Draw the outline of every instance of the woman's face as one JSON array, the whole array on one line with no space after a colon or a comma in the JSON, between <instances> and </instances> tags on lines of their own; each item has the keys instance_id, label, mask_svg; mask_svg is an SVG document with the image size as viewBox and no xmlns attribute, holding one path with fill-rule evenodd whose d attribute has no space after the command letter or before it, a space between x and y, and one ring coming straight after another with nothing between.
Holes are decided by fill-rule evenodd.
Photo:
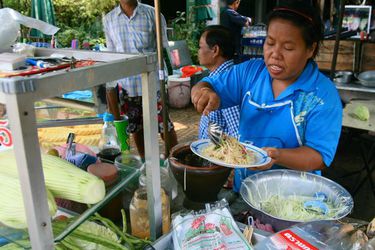
<instances>
[{"instance_id":1,"label":"woman's face","mask_svg":"<svg viewBox=\"0 0 375 250\"><path fill-rule=\"evenodd\" d=\"M200 38L199 44L198 57L200 65L202 65L208 68L210 68L210 65L214 63L213 61L214 59L214 50L213 48L211 49L206 42L206 33L203 33L201 37Z\"/></svg>"},{"instance_id":2,"label":"woman's face","mask_svg":"<svg viewBox=\"0 0 375 250\"><path fill-rule=\"evenodd\" d=\"M267 68L272 78L287 85L292 84L299 76L302 72L308 59L312 57L316 44L313 45L312 48L308 48L302 36L302 32L299 28L295 26L289 21L280 18L276 18L269 23L267 37L264 46L264 57Z\"/></svg>"}]
</instances>

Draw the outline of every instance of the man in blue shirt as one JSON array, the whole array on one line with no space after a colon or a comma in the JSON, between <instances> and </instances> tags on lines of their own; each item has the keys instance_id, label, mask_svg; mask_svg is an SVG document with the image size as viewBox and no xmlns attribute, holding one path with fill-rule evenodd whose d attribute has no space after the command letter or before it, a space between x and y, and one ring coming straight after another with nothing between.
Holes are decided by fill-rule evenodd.
<instances>
[{"instance_id":1,"label":"man in blue shirt","mask_svg":"<svg viewBox=\"0 0 375 250\"><path fill-rule=\"evenodd\" d=\"M259 168L241 169L235 169L234 191L239 191L242 180L251 174L253 170L263 170L284 167L295 170L319 172L322 168L329 166L334 158L341 130L342 120L342 107L340 98L334 84L320 72L313 59L318 52L319 44L323 37L323 26L318 11L311 6L296 4L289 6L283 6L275 8L268 18L268 32L264 47L264 60L251 60L235 66L220 75L205 78L192 89L192 101L198 112L208 113L218 108L225 108L235 105L240 105L240 117L239 138L241 142L252 143L258 147L263 147L271 159L270 163Z\"/></svg>"},{"instance_id":2,"label":"man in blue shirt","mask_svg":"<svg viewBox=\"0 0 375 250\"><path fill-rule=\"evenodd\" d=\"M251 18L240 15L237 11L238 8L240 4L240 0L226 0L226 4L227 4L226 8L220 13L220 24L226 27L231 30L234 37L235 49L235 55L238 56L242 55L241 47L242 29L243 27L248 26L251 24Z\"/></svg>"}]
</instances>

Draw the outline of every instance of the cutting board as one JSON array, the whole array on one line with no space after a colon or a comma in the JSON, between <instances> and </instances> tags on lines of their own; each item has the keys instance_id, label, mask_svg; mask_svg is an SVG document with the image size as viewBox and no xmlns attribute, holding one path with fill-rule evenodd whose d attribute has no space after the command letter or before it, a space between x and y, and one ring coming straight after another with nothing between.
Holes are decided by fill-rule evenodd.
<instances>
[{"instance_id":1,"label":"cutting board","mask_svg":"<svg viewBox=\"0 0 375 250\"><path fill-rule=\"evenodd\" d=\"M351 102L347 104L343 111L343 126L348 127L366 130L370 131L375 132L375 100L352 100ZM370 117L368 121L362 121L353 117L352 113L353 114L354 110L358 105L362 105L367 106L370 112Z\"/></svg>"}]
</instances>

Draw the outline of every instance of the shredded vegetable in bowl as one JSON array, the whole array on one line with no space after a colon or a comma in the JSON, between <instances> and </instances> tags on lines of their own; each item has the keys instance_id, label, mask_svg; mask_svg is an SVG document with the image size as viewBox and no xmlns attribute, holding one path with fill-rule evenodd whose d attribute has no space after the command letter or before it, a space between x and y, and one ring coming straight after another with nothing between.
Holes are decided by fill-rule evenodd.
<instances>
[{"instance_id":1,"label":"shredded vegetable in bowl","mask_svg":"<svg viewBox=\"0 0 375 250\"><path fill-rule=\"evenodd\" d=\"M334 217L340 209L335 207L332 201L325 201L325 203L329 209L329 211L326 215L309 209L304 208L304 202L312 199L310 197L295 195L293 195L286 197L276 194L269 197L265 200L260 202L260 208L265 212L271 215L285 220L289 220L305 222L309 221L318 220L330 219Z\"/></svg>"},{"instance_id":2,"label":"shredded vegetable in bowl","mask_svg":"<svg viewBox=\"0 0 375 250\"><path fill-rule=\"evenodd\" d=\"M319 220L336 220L344 217L349 214L353 207L353 200L350 194L340 185L326 178L312 173L286 169L273 169L275 170L262 171L249 176L243 181L240 189L240 193L245 202L249 204L253 212L261 216L265 223L273 223L277 230L281 230L286 228L297 222L305 222Z\"/></svg>"},{"instance_id":3,"label":"shredded vegetable in bowl","mask_svg":"<svg viewBox=\"0 0 375 250\"><path fill-rule=\"evenodd\" d=\"M230 164L247 165L254 164L256 160L254 152L246 149L244 145L241 144L238 140L234 138L229 136L225 136L222 141L221 145L217 146L211 143L209 146L202 150L202 154L207 157L213 158Z\"/></svg>"}]
</instances>

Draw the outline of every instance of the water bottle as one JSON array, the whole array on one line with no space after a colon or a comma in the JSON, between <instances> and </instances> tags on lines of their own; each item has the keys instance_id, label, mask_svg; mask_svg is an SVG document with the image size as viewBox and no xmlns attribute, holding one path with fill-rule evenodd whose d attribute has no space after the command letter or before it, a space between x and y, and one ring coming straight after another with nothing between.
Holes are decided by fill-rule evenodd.
<instances>
[{"instance_id":1,"label":"water bottle","mask_svg":"<svg viewBox=\"0 0 375 250\"><path fill-rule=\"evenodd\" d=\"M112 114L108 113L104 113L104 114L98 116L103 118L104 125L103 126L101 137L99 143L99 151L100 149L98 156L102 159L100 160L109 161L113 163L116 157L121 154L120 144L118 140L116 129L114 125L114 118Z\"/></svg>"}]
</instances>

